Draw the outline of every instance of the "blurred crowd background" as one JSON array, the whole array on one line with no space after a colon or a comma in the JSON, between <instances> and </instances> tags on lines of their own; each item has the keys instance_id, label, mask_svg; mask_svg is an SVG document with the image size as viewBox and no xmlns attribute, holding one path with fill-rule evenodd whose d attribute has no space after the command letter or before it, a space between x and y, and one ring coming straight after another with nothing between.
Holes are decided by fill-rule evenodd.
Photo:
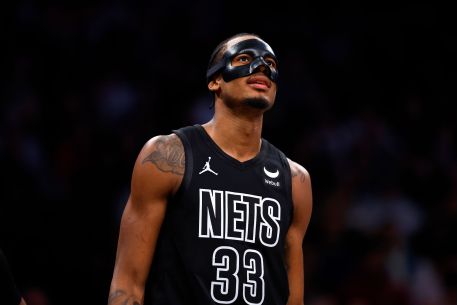
<instances>
[{"instance_id":1,"label":"blurred crowd background","mask_svg":"<svg viewBox=\"0 0 457 305\"><path fill-rule=\"evenodd\" d=\"M132 168L138 152L148 139L186 125L205 122L212 116L211 99L205 84L206 65L212 50L222 40L238 32L255 32L271 44L279 59L280 80L276 106L265 116L263 136L309 170L312 179L314 203L313 215L304 243L306 272L305 305L457 305L457 183L455 89L456 36L451 29L455 18L450 10L436 3L376 3L354 2L334 3L318 2L297 4L277 3L182 1L107 1L79 2L19 0L3 9L2 70L0 113L0 247L7 257L18 285L29 305L106 304L114 262L120 217L128 194Z\"/></svg>"}]
</instances>

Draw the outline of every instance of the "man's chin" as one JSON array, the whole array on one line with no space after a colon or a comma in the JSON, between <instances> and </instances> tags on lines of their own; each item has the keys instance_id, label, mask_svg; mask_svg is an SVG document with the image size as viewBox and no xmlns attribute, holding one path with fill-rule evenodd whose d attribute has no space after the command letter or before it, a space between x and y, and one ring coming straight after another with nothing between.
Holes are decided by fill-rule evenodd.
<instances>
[{"instance_id":1,"label":"man's chin","mask_svg":"<svg viewBox=\"0 0 457 305\"><path fill-rule=\"evenodd\" d=\"M261 110L266 110L268 109L270 105L266 99L258 98L250 98L252 99L247 99L245 100L245 104L253 108Z\"/></svg>"}]
</instances>

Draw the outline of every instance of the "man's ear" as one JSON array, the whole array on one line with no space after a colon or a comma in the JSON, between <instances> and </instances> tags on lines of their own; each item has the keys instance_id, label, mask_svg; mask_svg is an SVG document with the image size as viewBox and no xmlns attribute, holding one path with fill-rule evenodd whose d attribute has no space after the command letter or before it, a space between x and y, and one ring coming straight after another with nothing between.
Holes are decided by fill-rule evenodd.
<instances>
[{"instance_id":1,"label":"man's ear","mask_svg":"<svg viewBox=\"0 0 457 305\"><path fill-rule=\"evenodd\" d=\"M221 76L219 76L217 77L212 79L208 84L208 89L212 92L216 92L220 87Z\"/></svg>"}]
</instances>

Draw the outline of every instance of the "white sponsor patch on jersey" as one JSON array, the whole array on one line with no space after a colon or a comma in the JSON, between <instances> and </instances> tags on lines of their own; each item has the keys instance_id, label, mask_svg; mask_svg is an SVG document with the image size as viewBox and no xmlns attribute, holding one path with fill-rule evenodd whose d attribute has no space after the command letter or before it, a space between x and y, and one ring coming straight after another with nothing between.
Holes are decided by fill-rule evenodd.
<instances>
[{"instance_id":1,"label":"white sponsor patch on jersey","mask_svg":"<svg viewBox=\"0 0 457 305\"><path fill-rule=\"evenodd\" d=\"M266 176L268 176L270 178L274 179L278 177L279 176L279 172L278 168L275 172L272 172L266 169L265 165L263 168L263 170Z\"/></svg>"}]
</instances>

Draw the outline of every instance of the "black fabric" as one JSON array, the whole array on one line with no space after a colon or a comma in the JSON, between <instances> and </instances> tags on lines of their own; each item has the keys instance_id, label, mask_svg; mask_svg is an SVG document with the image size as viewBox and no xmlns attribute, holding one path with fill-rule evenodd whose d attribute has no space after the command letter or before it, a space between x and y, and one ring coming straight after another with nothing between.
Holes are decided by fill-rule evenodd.
<instances>
[{"instance_id":1,"label":"black fabric","mask_svg":"<svg viewBox=\"0 0 457 305\"><path fill-rule=\"evenodd\" d=\"M7 260L2 250L0 248L0 304L5 305L18 305L20 302L20 294L18 289L16 285L12 274Z\"/></svg>"},{"instance_id":2,"label":"black fabric","mask_svg":"<svg viewBox=\"0 0 457 305\"><path fill-rule=\"evenodd\" d=\"M186 165L183 181L177 195L169 201L166 215L162 228L151 270L150 291L151 304L183 305L197 304L201 305L210 304L286 304L288 296L288 283L283 254L285 236L290 225L292 214L291 183L290 169L285 155L263 138L260 152L256 157L245 162L241 162L229 156L218 147L200 125L193 125L174 131L182 141L185 149Z\"/></svg>"}]
</instances>

